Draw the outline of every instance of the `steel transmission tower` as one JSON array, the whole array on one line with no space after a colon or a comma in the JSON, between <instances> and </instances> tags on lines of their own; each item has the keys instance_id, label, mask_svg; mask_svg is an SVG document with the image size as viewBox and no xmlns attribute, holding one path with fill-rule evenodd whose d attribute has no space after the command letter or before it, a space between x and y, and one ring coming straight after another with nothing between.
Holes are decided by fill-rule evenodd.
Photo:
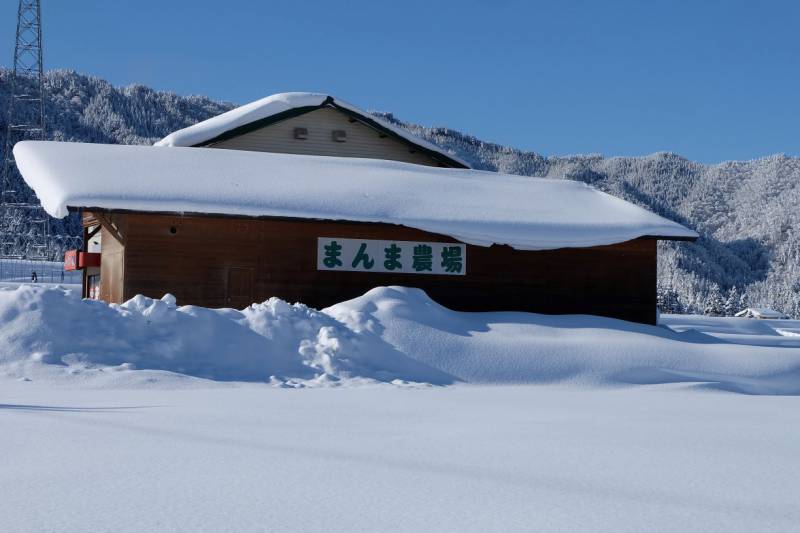
<instances>
[{"instance_id":1,"label":"steel transmission tower","mask_svg":"<svg viewBox=\"0 0 800 533\"><path fill-rule=\"evenodd\" d=\"M37 260L47 259L49 239L49 220L32 190L22 180L15 163L12 150L15 143L22 140L43 140L45 136L44 109L45 96L44 89L42 47L41 7L39 0L19 0L16 35L7 114L7 131L3 155L2 178L2 189L0 199L0 239L0 258L23 258Z\"/></svg>"}]
</instances>

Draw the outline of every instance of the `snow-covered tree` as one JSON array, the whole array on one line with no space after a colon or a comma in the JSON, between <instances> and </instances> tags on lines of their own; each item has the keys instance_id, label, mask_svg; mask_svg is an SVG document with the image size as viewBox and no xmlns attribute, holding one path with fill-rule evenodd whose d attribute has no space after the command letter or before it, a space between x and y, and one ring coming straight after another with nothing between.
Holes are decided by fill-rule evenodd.
<instances>
[{"instance_id":1,"label":"snow-covered tree","mask_svg":"<svg viewBox=\"0 0 800 533\"><path fill-rule=\"evenodd\" d=\"M683 307L679 301L678 292L673 287L669 286L659 285L657 288L657 305L660 312L668 314L677 314L683 312Z\"/></svg>"},{"instance_id":2,"label":"snow-covered tree","mask_svg":"<svg viewBox=\"0 0 800 533\"><path fill-rule=\"evenodd\" d=\"M716 316L723 316L725 312L725 301L722 296L720 288L716 283L712 283L706 299L706 305L704 311L705 315Z\"/></svg>"},{"instance_id":3,"label":"snow-covered tree","mask_svg":"<svg viewBox=\"0 0 800 533\"><path fill-rule=\"evenodd\" d=\"M724 310L725 316L734 316L741 308L739 307L740 303L740 296L738 292L737 287L734 285L730 290L724 305Z\"/></svg>"},{"instance_id":4,"label":"snow-covered tree","mask_svg":"<svg viewBox=\"0 0 800 533\"><path fill-rule=\"evenodd\" d=\"M749 300L746 292L742 292L740 295L738 304L739 310L743 310L748 308L749 306Z\"/></svg>"}]
</instances>

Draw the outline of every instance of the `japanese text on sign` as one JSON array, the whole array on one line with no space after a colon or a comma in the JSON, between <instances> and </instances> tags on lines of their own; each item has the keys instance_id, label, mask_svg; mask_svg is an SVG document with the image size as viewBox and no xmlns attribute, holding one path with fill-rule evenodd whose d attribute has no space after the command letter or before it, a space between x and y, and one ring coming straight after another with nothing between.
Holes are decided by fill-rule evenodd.
<instances>
[{"instance_id":1,"label":"japanese text on sign","mask_svg":"<svg viewBox=\"0 0 800 533\"><path fill-rule=\"evenodd\" d=\"M466 275L466 245L459 243L441 243L406 241L348 239L331 237L318 237L317 266L318 270L329 270L392 273Z\"/></svg>"}]
</instances>

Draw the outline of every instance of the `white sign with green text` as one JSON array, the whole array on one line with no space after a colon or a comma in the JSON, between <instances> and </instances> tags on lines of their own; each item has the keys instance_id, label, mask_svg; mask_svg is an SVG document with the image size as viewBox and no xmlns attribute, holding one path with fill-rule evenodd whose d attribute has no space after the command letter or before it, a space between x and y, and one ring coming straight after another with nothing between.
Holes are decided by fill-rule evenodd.
<instances>
[{"instance_id":1,"label":"white sign with green text","mask_svg":"<svg viewBox=\"0 0 800 533\"><path fill-rule=\"evenodd\" d=\"M461 243L448 243L382 240L350 239L330 237L318 237L317 270L420 274L466 275L466 245Z\"/></svg>"}]
</instances>

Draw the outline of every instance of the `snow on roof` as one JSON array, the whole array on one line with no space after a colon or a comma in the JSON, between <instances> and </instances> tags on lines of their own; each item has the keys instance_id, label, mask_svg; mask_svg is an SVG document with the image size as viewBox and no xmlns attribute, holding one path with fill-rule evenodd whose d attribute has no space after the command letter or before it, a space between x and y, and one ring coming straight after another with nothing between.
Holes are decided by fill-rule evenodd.
<instances>
[{"instance_id":1,"label":"snow on roof","mask_svg":"<svg viewBox=\"0 0 800 533\"><path fill-rule=\"evenodd\" d=\"M751 317L767 319L784 319L789 317L785 314L775 310L767 308L747 308L735 314L736 317Z\"/></svg>"},{"instance_id":2,"label":"snow on roof","mask_svg":"<svg viewBox=\"0 0 800 533\"><path fill-rule=\"evenodd\" d=\"M45 210L54 217L66 217L69 206L140 211L288 217L397 224L445 235L473 245L507 244L518 249L549 249L613 244L644 236L696 239L695 231L579 182L526 177L465 169L437 168L394 161L254 152L207 148L172 148L33 141L22 141L14 147L14 156L23 177L37 194Z\"/></svg>"},{"instance_id":3,"label":"snow on roof","mask_svg":"<svg viewBox=\"0 0 800 533\"><path fill-rule=\"evenodd\" d=\"M396 135L428 151L436 153L465 167L471 167L465 161L437 146L422 139L391 123L374 116L359 108L344 101L325 94L300 92L291 92L272 95L239 107L170 134L154 144L157 146L186 147L196 146L212 140L234 129L290 111L305 108L316 108L328 105L349 111L370 122L374 123Z\"/></svg>"}]
</instances>

